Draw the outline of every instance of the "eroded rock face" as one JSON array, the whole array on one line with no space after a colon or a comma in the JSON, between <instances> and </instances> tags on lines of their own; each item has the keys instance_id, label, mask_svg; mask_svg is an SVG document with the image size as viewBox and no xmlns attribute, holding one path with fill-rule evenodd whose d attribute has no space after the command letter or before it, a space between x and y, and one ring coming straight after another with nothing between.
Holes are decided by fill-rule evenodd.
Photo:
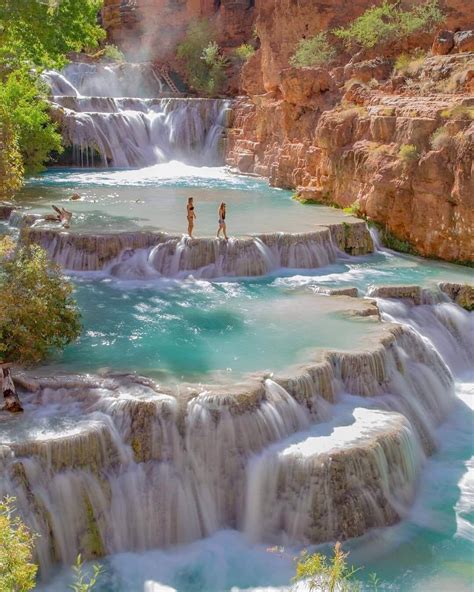
<instances>
[{"instance_id":1,"label":"eroded rock face","mask_svg":"<svg viewBox=\"0 0 474 592\"><path fill-rule=\"evenodd\" d=\"M251 38L254 19L254 0L138 0L134 2L119 0L105 0L102 12L102 20L111 41L117 44L135 59L172 62L175 60L175 46L182 38L190 22L200 18L209 18L217 30L220 44L225 47L235 47Z\"/></svg>"},{"instance_id":2,"label":"eroded rock face","mask_svg":"<svg viewBox=\"0 0 474 592\"><path fill-rule=\"evenodd\" d=\"M456 304L469 311L474 310L474 285L451 283L441 283L439 286L441 290L449 296Z\"/></svg>"}]
</instances>

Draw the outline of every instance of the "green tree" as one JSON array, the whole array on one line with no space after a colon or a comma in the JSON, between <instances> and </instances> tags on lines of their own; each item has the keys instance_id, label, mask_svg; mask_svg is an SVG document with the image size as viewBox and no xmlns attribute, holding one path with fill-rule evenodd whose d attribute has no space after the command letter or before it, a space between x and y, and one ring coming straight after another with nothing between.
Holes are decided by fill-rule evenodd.
<instances>
[{"instance_id":1,"label":"green tree","mask_svg":"<svg viewBox=\"0 0 474 592\"><path fill-rule=\"evenodd\" d=\"M13 163L14 168L8 175L10 179L16 179L19 172L33 173L42 169L50 154L61 150L61 139L54 124L50 121L46 99L47 91L38 77L44 68L60 68L66 64L68 52L96 47L99 41L105 37L105 31L98 25L97 14L103 0L1 0L0 5L0 119L4 119L3 113L8 113L10 134L14 137L10 145L19 147L24 165L17 168L15 159L11 160L12 150L4 161Z\"/></svg>"},{"instance_id":2,"label":"green tree","mask_svg":"<svg viewBox=\"0 0 474 592\"><path fill-rule=\"evenodd\" d=\"M105 38L105 31L98 25L97 14L104 0L51 0L47 1L27 0L3 0L0 4L0 62L6 70L13 70L26 64L42 68L60 68L66 64L68 53L74 51L78 52L85 48L91 49L97 46L99 41Z\"/></svg>"},{"instance_id":3,"label":"green tree","mask_svg":"<svg viewBox=\"0 0 474 592\"><path fill-rule=\"evenodd\" d=\"M5 77L4 84L0 86L0 109L9 114L11 123L22 158L25 173L34 173L42 170L44 164L48 161L50 153L54 151L62 152L61 137L56 126L50 119L49 112L49 106L46 100L47 91L36 75L23 67L10 73Z\"/></svg>"},{"instance_id":4,"label":"green tree","mask_svg":"<svg viewBox=\"0 0 474 592\"><path fill-rule=\"evenodd\" d=\"M0 592L26 592L32 590L35 586L37 567L32 561L32 555L35 538L26 527L19 517L14 515L13 498L6 498L0 501Z\"/></svg>"},{"instance_id":5,"label":"green tree","mask_svg":"<svg viewBox=\"0 0 474 592\"><path fill-rule=\"evenodd\" d=\"M327 63L334 59L336 52L329 42L326 32L321 32L316 35L308 39L303 39L299 42L294 54L290 59L290 64L295 67L302 67L319 66Z\"/></svg>"},{"instance_id":6,"label":"green tree","mask_svg":"<svg viewBox=\"0 0 474 592\"><path fill-rule=\"evenodd\" d=\"M21 187L24 169L21 155L18 146L18 139L16 131L12 122L11 114L0 104L0 198L8 197L14 193Z\"/></svg>"},{"instance_id":7,"label":"green tree","mask_svg":"<svg viewBox=\"0 0 474 592\"><path fill-rule=\"evenodd\" d=\"M187 83L198 92L208 95L216 94L222 90L225 80L225 69L227 65L227 60L221 53L215 37L215 33L208 20L202 19L191 23L182 42L177 47L177 56L183 63Z\"/></svg>"},{"instance_id":8,"label":"green tree","mask_svg":"<svg viewBox=\"0 0 474 592\"><path fill-rule=\"evenodd\" d=\"M58 266L49 261L44 249L36 245L23 246L15 249L11 239L7 238L0 241L0 314L0 378L6 409L12 411L22 411L11 377L10 370L11 364L29 365L41 362L54 350L61 350L80 335L80 318L72 296L72 284L63 277Z\"/></svg>"}]
</instances>

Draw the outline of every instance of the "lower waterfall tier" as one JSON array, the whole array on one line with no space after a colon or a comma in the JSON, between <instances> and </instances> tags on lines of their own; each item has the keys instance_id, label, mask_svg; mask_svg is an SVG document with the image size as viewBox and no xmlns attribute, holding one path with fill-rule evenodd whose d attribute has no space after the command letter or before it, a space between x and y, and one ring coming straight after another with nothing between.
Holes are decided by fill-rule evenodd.
<instances>
[{"instance_id":1,"label":"lower waterfall tier","mask_svg":"<svg viewBox=\"0 0 474 592\"><path fill-rule=\"evenodd\" d=\"M66 269L78 271L90 271L105 270L114 276L130 279L148 278L153 276L178 277L190 274L205 278L230 276L239 277L264 275L279 268L302 268L309 269L323 267L336 260L338 252L343 251L354 256L372 252L373 244L365 224L361 221L320 227L313 232L294 234L275 233L258 235L250 238L224 240L205 238L192 239L155 232L120 233L98 235L71 233L39 228L23 228L22 239L26 242L38 244L46 249L50 257Z\"/></svg>"},{"instance_id":2,"label":"lower waterfall tier","mask_svg":"<svg viewBox=\"0 0 474 592\"><path fill-rule=\"evenodd\" d=\"M225 388L183 385L176 389L164 389L149 380L123 376L107 378L67 377L23 381L25 416L9 418L2 433L0 495L14 495L20 513L30 527L41 535L37 543L38 559L44 572L56 561L71 564L79 551L87 558L128 550L142 550L192 541L225 528L238 528L257 540L293 540L316 543L360 534L370 527L391 524L402 517L413 498L419 465L436 444L435 427L444 419L454 399L452 375L435 349L409 327L387 324L360 349L352 352L318 352L313 363L272 379L263 378ZM272 513L257 509L266 504L270 495ZM315 439L307 454L305 442L308 438Z\"/></svg>"}]
</instances>

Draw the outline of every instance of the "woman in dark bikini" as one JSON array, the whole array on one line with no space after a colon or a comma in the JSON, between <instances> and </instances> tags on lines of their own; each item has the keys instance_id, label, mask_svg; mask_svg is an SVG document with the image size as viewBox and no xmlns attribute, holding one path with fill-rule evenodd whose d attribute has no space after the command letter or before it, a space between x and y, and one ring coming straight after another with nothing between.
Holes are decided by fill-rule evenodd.
<instances>
[{"instance_id":1,"label":"woman in dark bikini","mask_svg":"<svg viewBox=\"0 0 474 592\"><path fill-rule=\"evenodd\" d=\"M193 197L188 197L187 210L188 230L188 234L192 239L192 235L194 226L194 220L196 219L196 215L194 211Z\"/></svg>"},{"instance_id":2,"label":"woman in dark bikini","mask_svg":"<svg viewBox=\"0 0 474 592\"><path fill-rule=\"evenodd\" d=\"M217 233L217 238L221 237L219 236L222 230L226 241L228 238L226 231L226 224L225 220L226 214L226 205L223 201L219 206L218 215L218 223L219 225Z\"/></svg>"}]
</instances>

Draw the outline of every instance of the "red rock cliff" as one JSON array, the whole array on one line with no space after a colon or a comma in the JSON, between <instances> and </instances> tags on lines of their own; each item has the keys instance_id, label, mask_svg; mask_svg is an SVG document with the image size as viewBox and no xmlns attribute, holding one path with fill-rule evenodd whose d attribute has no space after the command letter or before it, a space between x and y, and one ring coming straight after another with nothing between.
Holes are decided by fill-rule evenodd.
<instances>
[{"instance_id":1,"label":"red rock cliff","mask_svg":"<svg viewBox=\"0 0 474 592\"><path fill-rule=\"evenodd\" d=\"M433 34L422 34L376 51L350 56L341 52L335 68L288 68L288 60L300 39L345 23L360 15L372 2L359 0L349 3L333 0L317 4L309 0L270 0L257 4L256 27L262 47L243 69L242 85L248 96L239 100L229 144L228 163L240 171L256 173L269 178L273 185L297 189L305 199L347 206L357 201L361 212L384 226L399 239L410 242L421 254L459 261L474 261L474 172L473 168L474 132L474 33L447 31L448 49L437 49L443 44L441 40L432 47L435 55L413 61L406 72L394 72L394 57L415 47L430 48ZM447 17L443 27L465 30L474 20L474 4L455 0L444 3Z\"/></svg>"}]
</instances>

